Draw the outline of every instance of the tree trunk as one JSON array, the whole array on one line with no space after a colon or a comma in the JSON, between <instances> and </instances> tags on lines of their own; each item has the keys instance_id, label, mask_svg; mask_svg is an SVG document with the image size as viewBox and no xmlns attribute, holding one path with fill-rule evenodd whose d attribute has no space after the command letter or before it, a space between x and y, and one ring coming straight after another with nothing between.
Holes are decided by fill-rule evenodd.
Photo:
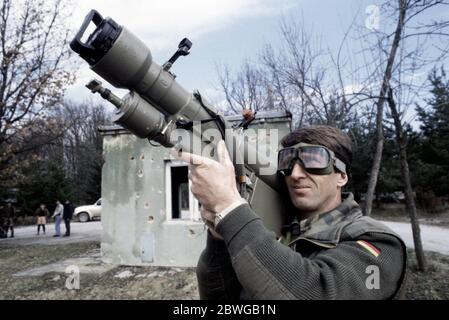
<instances>
[{"instance_id":1,"label":"tree trunk","mask_svg":"<svg viewBox=\"0 0 449 320\"><path fill-rule=\"evenodd\" d=\"M399 0L399 17L387 63L378 100L376 104L377 111L376 122L376 148L370 174L367 191L365 197L364 214L369 216L371 214L374 195L381 163L384 142L383 127L383 108L386 96L388 92L389 84L396 55L399 45L404 24L406 12L406 0Z\"/></svg>"},{"instance_id":2,"label":"tree trunk","mask_svg":"<svg viewBox=\"0 0 449 320\"><path fill-rule=\"evenodd\" d=\"M399 150L400 162L403 180L406 203L406 208L411 220L415 251L418 263L418 269L425 272L426 266L426 262L421 240L419 222L417 216L416 206L411 183L406 150L406 139L405 139L401 121L391 89L390 88L388 95L388 102L394 122L396 135L396 143Z\"/></svg>"}]
</instances>

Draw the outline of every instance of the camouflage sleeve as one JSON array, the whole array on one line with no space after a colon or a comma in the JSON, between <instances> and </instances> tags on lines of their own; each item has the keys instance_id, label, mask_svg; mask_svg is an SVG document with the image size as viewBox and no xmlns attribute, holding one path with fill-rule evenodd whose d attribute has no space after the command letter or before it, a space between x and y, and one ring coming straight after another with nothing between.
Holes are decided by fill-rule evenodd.
<instances>
[{"instance_id":1,"label":"camouflage sleeve","mask_svg":"<svg viewBox=\"0 0 449 320\"><path fill-rule=\"evenodd\" d=\"M404 263L403 249L398 239L391 235L378 233L366 234L355 240L340 242L336 248L321 250L311 258L306 258L276 240L275 235L264 227L260 219L246 203L237 208L223 219L217 227L217 231L223 236L232 262L232 266L247 298L252 299L386 299L393 296L401 282ZM360 239L380 252L377 256L360 243Z\"/></svg>"},{"instance_id":2,"label":"camouflage sleeve","mask_svg":"<svg viewBox=\"0 0 449 320\"><path fill-rule=\"evenodd\" d=\"M230 256L223 240L215 240L208 231L207 244L199 259L196 271L197 275L200 298L207 300L238 300L240 296L241 286L233 269Z\"/></svg>"}]
</instances>

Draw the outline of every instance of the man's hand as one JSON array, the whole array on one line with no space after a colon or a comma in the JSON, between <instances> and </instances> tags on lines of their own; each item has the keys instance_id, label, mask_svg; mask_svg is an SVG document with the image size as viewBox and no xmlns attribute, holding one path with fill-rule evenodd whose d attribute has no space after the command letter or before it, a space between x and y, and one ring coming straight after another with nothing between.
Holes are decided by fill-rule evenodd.
<instances>
[{"instance_id":1,"label":"man's hand","mask_svg":"<svg viewBox=\"0 0 449 320\"><path fill-rule=\"evenodd\" d=\"M235 177L235 170L232 162L229 156L228 151L223 140L218 143L218 162L214 160L194 154L183 152L179 153L175 151L172 154L179 159L189 163L190 172L189 177L192 183L191 191L206 210L214 214L222 211L229 206L240 199L241 197L237 189Z\"/></svg>"}]
</instances>

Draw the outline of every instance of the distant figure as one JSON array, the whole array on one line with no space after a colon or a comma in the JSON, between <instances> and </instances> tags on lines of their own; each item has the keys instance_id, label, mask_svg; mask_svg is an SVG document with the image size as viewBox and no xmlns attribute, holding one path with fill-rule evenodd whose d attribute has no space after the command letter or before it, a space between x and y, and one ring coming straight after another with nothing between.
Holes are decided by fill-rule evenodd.
<instances>
[{"instance_id":1,"label":"distant figure","mask_svg":"<svg viewBox=\"0 0 449 320\"><path fill-rule=\"evenodd\" d=\"M15 213L15 209L11 202L8 202L6 208L5 207L6 215L6 221L5 225L6 229L6 238L7 236L8 230L11 230L11 238L14 238L14 227Z\"/></svg>"},{"instance_id":2,"label":"distant figure","mask_svg":"<svg viewBox=\"0 0 449 320\"><path fill-rule=\"evenodd\" d=\"M43 233L45 236L46 228L45 230L46 221L46 217L50 215L50 214L45 204L41 204L39 208L37 209L35 213L37 217L37 224L38 228L37 231L37 235L39 235L40 229L41 225L43 229Z\"/></svg>"},{"instance_id":3,"label":"distant figure","mask_svg":"<svg viewBox=\"0 0 449 320\"><path fill-rule=\"evenodd\" d=\"M65 223L66 231L65 235L64 236L66 237L70 236L70 221L72 218L74 210L74 207L72 203L68 200L67 199L64 205L63 216L63 218Z\"/></svg>"},{"instance_id":4,"label":"distant figure","mask_svg":"<svg viewBox=\"0 0 449 320\"><path fill-rule=\"evenodd\" d=\"M255 115L256 113L254 112L250 109L243 109L242 111L242 115L245 120L253 120L251 119L255 118Z\"/></svg>"},{"instance_id":5,"label":"distant figure","mask_svg":"<svg viewBox=\"0 0 449 320\"><path fill-rule=\"evenodd\" d=\"M2 205L0 203L0 238L5 238L7 237L7 233L5 229L6 229L5 225L6 217L6 208Z\"/></svg>"},{"instance_id":6,"label":"distant figure","mask_svg":"<svg viewBox=\"0 0 449 320\"><path fill-rule=\"evenodd\" d=\"M252 121L255 120L257 112L254 112L250 109L243 109L242 112L243 119L242 120L240 123L234 125L233 127L236 128L242 128L246 130Z\"/></svg>"},{"instance_id":7,"label":"distant figure","mask_svg":"<svg viewBox=\"0 0 449 320\"><path fill-rule=\"evenodd\" d=\"M52 237L58 237L61 235L60 232L60 226L62 219L64 208L62 204L61 204L59 200L57 200L56 203L56 207L53 214L52 218L55 218L55 235Z\"/></svg>"}]
</instances>

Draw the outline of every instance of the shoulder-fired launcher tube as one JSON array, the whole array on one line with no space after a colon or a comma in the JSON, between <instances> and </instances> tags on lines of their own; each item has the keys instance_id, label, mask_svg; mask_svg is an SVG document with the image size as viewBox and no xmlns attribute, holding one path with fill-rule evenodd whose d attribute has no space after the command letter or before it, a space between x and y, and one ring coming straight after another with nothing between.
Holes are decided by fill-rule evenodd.
<instances>
[{"instance_id":1,"label":"shoulder-fired launcher tube","mask_svg":"<svg viewBox=\"0 0 449 320\"><path fill-rule=\"evenodd\" d=\"M70 44L71 48L89 63L91 69L114 86L118 88L125 88L131 91L123 100L124 104L119 108L115 120L135 134L140 137L150 138L155 137L166 146L172 145L167 138L173 127L167 125L168 119L175 120L180 119L192 121L198 121L207 120L218 113L203 97L200 102L194 95L186 90L175 81L175 76L153 61L150 49L137 37L124 27L119 25L110 18L103 19L98 12L92 10L86 17L79 31ZM261 155L251 146L244 144L241 151L245 158L245 164L261 179L275 190L279 190L277 174L260 175L261 166L270 162ZM96 29L89 36L86 42L82 42L81 39L88 26L92 22L96 25ZM213 120L202 125L205 130L210 128L218 129L219 124ZM255 163L248 163L248 154L250 159L256 159ZM165 139L158 134L164 129ZM234 152L234 163L236 161ZM230 128L229 124L225 125Z\"/></svg>"}]
</instances>

